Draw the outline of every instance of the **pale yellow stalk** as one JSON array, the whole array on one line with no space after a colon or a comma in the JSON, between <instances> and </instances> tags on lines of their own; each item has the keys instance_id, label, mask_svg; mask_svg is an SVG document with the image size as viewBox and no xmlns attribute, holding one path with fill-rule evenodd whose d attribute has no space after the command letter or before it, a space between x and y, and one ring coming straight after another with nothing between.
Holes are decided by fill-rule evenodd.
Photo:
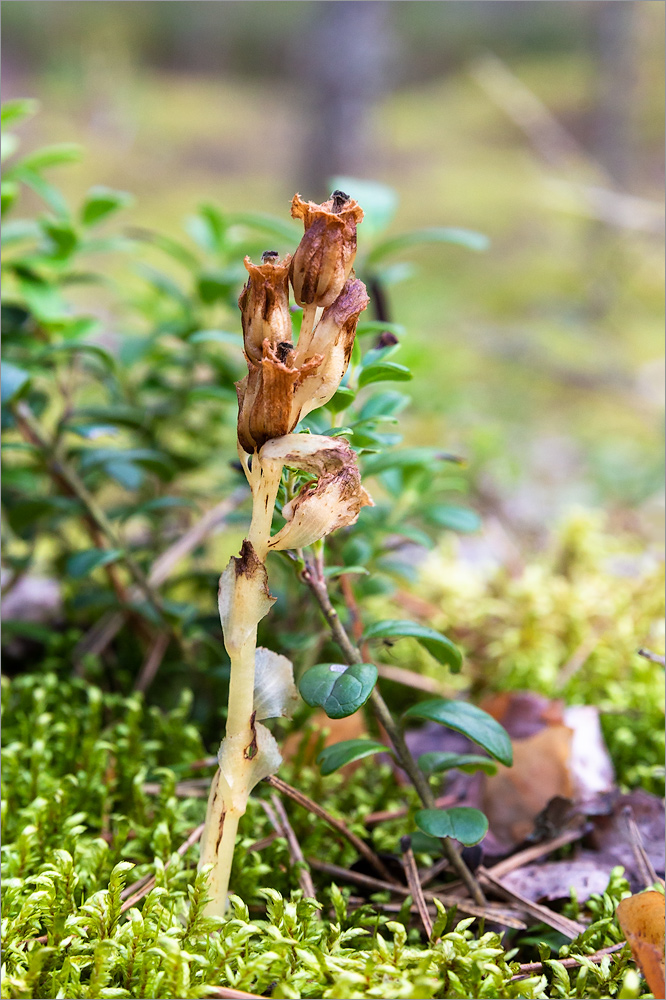
<instances>
[{"instance_id":1,"label":"pale yellow stalk","mask_svg":"<svg viewBox=\"0 0 666 1000\"><path fill-rule=\"evenodd\" d=\"M213 780L209 797L204 832L202 836L200 866L213 865L209 882L209 903L207 909L208 915L224 915L238 823L246 809L248 797L257 779L257 768L253 762L258 754L256 725L254 715L254 696L257 620L254 608L261 602L265 579L256 574L249 579L241 578L244 599L233 602L233 618L224 631L224 641L230 660L230 678L226 737L221 748L224 759ZM243 465L252 490L253 510L248 540L260 562L264 563L267 555L273 512L281 477L282 467L273 462L263 468L256 453L250 464L244 461Z\"/></svg>"}]
</instances>

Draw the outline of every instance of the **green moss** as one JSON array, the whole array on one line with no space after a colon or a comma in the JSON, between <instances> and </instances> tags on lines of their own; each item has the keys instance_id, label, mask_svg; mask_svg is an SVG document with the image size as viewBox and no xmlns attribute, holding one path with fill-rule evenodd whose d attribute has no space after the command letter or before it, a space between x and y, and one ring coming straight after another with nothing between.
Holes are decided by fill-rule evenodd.
<instances>
[{"instance_id":1,"label":"green moss","mask_svg":"<svg viewBox=\"0 0 666 1000\"><path fill-rule=\"evenodd\" d=\"M140 697L120 698L75 680L64 682L50 674L3 681L5 764L3 771L3 997L14 998L191 998L208 996L210 985L225 985L278 998L354 998L616 996L629 966L626 952L602 966L587 965L571 973L550 960L546 973L515 981L515 955L497 933L479 934L470 919L460 921L442 909L437 924L438 943L424 947L416 930L405 930L406 912L391 922L368 905L351 910L337 886L317 889L325 908L302 898L282 838L258 853L251 846L272 831L259 801L253 798L243 823L233 880L233 913L224 921L204 917L205 876L195 871L196 847L182 857L175 850L203 817L205 798L178 797L176 784L204 754L197 733L187 720L188 699L167 715L146 707ZM299 785L364 836L363 815L379 806L390 808L401 801L388 769L359 768L352 783L337 775L326 779L296 760L284 770L299 770ZM628 889L616 873L607 894L591 904L595 923L565 953L588 953L622 939L613 916L616 903ZM289 814L305 853L347 866L353 860L350 849L304 811L294 807ZM123 887L149 874L156 886L123 914ZM398 831L381 826L375 845L394 850Z\"/></svg>"}]
</instances>

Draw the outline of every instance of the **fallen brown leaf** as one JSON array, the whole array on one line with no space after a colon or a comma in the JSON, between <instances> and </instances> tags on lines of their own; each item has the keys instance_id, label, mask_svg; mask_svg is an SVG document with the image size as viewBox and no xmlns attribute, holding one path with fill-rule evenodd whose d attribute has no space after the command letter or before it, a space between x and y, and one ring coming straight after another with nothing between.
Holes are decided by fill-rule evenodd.
<instances>
[{"instance_id":1,"label":"fallen brown leaf","mask_svg":"<svg viewBox=\"0 0 666 1000\"><path fill-rule=\"evenodd\" d=\"M589 854L585 857L577 859L526 865L504 876L503 881L508 888L535 902L568 899L571 889L575 890L578 901L583 903L594 893L602 894L607 888L609 877L608 865L601 864L595 855Z\"/></svg>"},{"instance_id":2,"label":"fallen brown leaf","mask_svg":"<svg viewBox=\"0 0 666 1000\"><path fill-rule=\"evenodd\" d=\"M490 827L496 839L508 848L520 843L533 831L535 818L554 797L572 799L574 788L569 766L571 753L572 733L567 726L558 725L547 727L529 737L513 742L514 763L512 768L500 767L496 774L485 779L482 808L488 817Z\"/></svg>"},{"instance_id":3,"label":"fallen brown leaf","mask_svg":"<svg viewBox=\"0 0 666 1000\"><path fill-rule=\"evenodd\" d=\"M665 936L664 926L665 916L665 900L661 893L654 891L648 891L624 899L619 904L617 910L618 920L632 951L634 958L641 969L655 998L663 998L665 994L665 981L664 958Z\"/></svg>"}]
</instances>

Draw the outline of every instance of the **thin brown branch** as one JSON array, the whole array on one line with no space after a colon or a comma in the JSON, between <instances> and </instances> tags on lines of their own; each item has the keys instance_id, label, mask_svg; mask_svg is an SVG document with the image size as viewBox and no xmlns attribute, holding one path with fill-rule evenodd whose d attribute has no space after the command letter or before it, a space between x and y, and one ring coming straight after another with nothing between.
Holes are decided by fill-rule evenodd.
<instances>
[{"instance_id":1,"label":"thin brown branch","mask_svg":"<svg viewBox=\"0 0 666 1000\"><path fill-rule=\"evenodd\" d=\"M301 792L274 775L264 778L266 783L282 794L286 795L306 810L318 816L349 841L354 847L388 883L392 884L396 881L376 853L362 840L347 827L344 822L333 816L317 803Z\"/></svg>"},{"instance_id":2,"label":"thin brown branch","mask_svg":"<svg viewBox=\"0 0 666 1000\"><path fill-rule=\"evenodd\" d=\"M407 806L396 810L383 810L374 812L367 815L364 819L364 825L370 826L389 821L402 818L408 815L409 809ZM438 797L435 801L435 808L447 808L457 803L459 797L451 795L445 795Z\"/></svg>"},{"instance_id":3,"label":"thin brown branch","mask_svg":"<svg viewBox=\"0 0 666 1000\"><path fill-rule=\"evenodd\" d=\"M248 490L246 485L235 489L227 498L216 505L208 511L179 538L160 555L152 564L148 577L150 584L155 587L159 586L167 580L179 562L197 548L213 530L222 526L226 520L240 505L248 497Z\"/></svg>"},{"instance_id":4,"label":"thin brown branch","mask_svg":"<svg viewBox=\"0 0 666 1000\"><path fill-rule=\"evenodd\" d=\"M428 940L432 937L433 925L421 885L413 851L410 837L406 836L401 839L401 846L403 854L403 865L412 899L416 906Z\"/></svg>"},{"instance_id":5,"label":"thin brown branch","mask_svg":"<svg viewBox=\"0 0 666 1000\"><path fill-rule=\"evenodd\" d=\"M261 800L262 805L267 812L275 829L286 839L292 863L298 873L299 883L304 895L309 898L316 899L315 887L297 838L289 821L283 805L276 793L272 793L271 798L274 811L275 822L268 810L268 804L265 800Z\"/></svg>"},{"instance_id":6,"label":"thin brown branch","mask_svg":"<svg viewBox=\"0 0 666 1000\"><path fill-rule=\"evenodd\" d=\"M151 586L157 588L166 581L180 561L201 544L209 533L223 525L226 520L247 497L247 488L243 486L234 490L229 497L216 505L208 511L178 539L155 560L148 574L148 581ZM93 653L99 655L115 637L122 627L125 617L124 612L112 612L105 616L81 639L74 652L74 657L79 665L85 653ZM134 589L129 595L132 600L138 595Z\"/></svg>"},{"instance_id":7,"label":"thin brown branch","mask_svg":"<svg viewBox=\"0 0 666 1000\"><path fill-rule=\"evenodd\" d=\"M159 632L141 668L133 689L139 692L145 692L152 683L158 671L171 640L171 636L167 633Z\"/></svg>"},{"instance_id":8,"label":"thin brown branch","mask_svg":"<svg viewBox=\"0 0 666 1000\"><path fill-rule=\"evenodd\" d=\"M440 874L449 868L449 863L448 858L440 858L432 867L419 873L419 879L422 886L424 886L431 882Z\"/></svg>"},{"instance_id":9,"label":"thin brown branch","mask_svg":"<svg viewBox=\"0 0 666 1000\"><path fill-rule=\"evenodd\" d=\"M570 939L574 939L586 930L585 925L569 919L540 904L533 902L504 884L497 878L492 875L482 867L478 869L477 874L481 882L505 898L517 905L523 910L538 921L544 923L558 931Z\"/></svg>"},{"instance_id":10,"label":"thin brown branch","mask_svg":"<svg viewBox=\"0 0 666 1000\"><path fill-rule=\"evenodd\" d=\"M431 903L436 896L446 907L457 907L460 911L469 915L490 920L501 925L517 929L525 929L526 925L517 910L507 908L488 902L480 906L465 897L438 891L437 893L424 891L424 898ZM357 884L375 892L386 891L404 897L412 894L407 885L388 882L309 857L308 862L311 868L329 875L342 882Z\"/></svg>"},{"instance_id":11,"label":"thin brown branch","mask_svg":"<svg viewBox=\"0 0 666 1000\"><path fill-rule=\"evenodd\" d=\"M595 963L600 963L605 956L619 952L627 945L624 941L600 950L590 955L584 956L585 961ZM511 977L511 981L519 980L534 973L542 972L544 969L544 962L534 962L532 963L525 963L520 965L520 972ZM581 966L583 963L582 959L570 958L564 959L557 959L558 963L567 969L575 968Z\"/></svg>"},{"instance_id":12,"label":"thin brown branch","mask_svg":"<svg viewBox=\"0 0 666 1000\"><path fill-rule=\"evenodd\" d=\"M425 808L435 808L435 800L427 779L418 767L406 743L402 730L395 722L376 685L372 692L369 702L379 722L384 728L392 744L401 767L406 771ZM348 664L365 662L360 650L352 643L329 597L325 576L318 569L314 561L306 558L306 566L301 575L303 580L310 588ZM472 897L480 907L485 903L485 897L479 884L450 839L444 837L441 842L444 852L458 875L465 884ZM358 611L354 604L353 614L359 619Z\"/></svg>"},{"instance_id":13,"label":"thin brown branch","mask_svg":"<svg viewBox=\"0 0 666 1000\"><path fill-rule=\"evenodd\" d=\"M660 654L658 654L646 648L639 648L637 651L638 654L651 662L658 664L665 668L666 665L666 657Z\"/></svg>"},{"instance_id":14,"label":"thin brown branch","mask_svg":"<svg viewBox=\"0 0 666 1000\"><path fill-rule=\"evenodd\" d=\"M431 677L421 675L411 670L393 665L378 664L377 668L379 676L389 681L434 695L445 696L447 693L443 686Z\"/></svg>"},{"instance_id":15,"label":"thin brown branch","mask_svg":"<svg viewBox=\"0 0 666 1000\"><path fill-rule=\"evenodd\" d=\"M660 880L645 849L641 833L635 821L632 809L630 805L625 805L622 811L624 817L627 825L629 838L632 850L645 888L649 888Z\"/></svg>"},{"instance_id":16,"label":"thin brown branch","mask_svg":"<svg viewBox=\"0 0 666 1000\"><path fill-rule=\"evenodd\" d=\"M105 538L112 548L123 550L121 542L106 515L78 475L45 435L39 422L25 402L19 401L13 408L17 424L23 435L38 448L50 474L64 490L81 501L88 518ZM131 555L124 551L119 560L124 563L135 583L162 620L165 621L163 604L159 595L149 583L143 571Z\"/></svg>"},{"instance_id":17,"label":"thin brown branch","mask_svg":"<svg viewBox=\"0 0 666 1000\"><path fill-rule=\"evenodd\" d=\"M523 867L531 862L581 838L585 831L583 827L566 831L552 839L542 842L518 852L496 864L487 870L490 875L495 878L500 878L510 872Z\"/></svg>"}]
</instances>

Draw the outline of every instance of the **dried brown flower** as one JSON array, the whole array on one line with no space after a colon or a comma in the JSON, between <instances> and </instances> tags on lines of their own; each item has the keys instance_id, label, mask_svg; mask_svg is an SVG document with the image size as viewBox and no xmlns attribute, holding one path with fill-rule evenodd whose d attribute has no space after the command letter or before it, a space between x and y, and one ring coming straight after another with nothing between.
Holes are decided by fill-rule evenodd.
<instances>
[{"instance_id":1,"label":"dried brown flower","mask_svg":"<svg viewBox=\"0 0 666 1000\"><path fill-rule=\"evenodd\" d=\"M306 484L291 501L284 505L282 512L287 524L269 541L269 550L294 549L308 546L338 528L355 524L362 506L373 506L372 498L362 486L355 454L345 439L314 435L291 434L284 438L271 441L262 448L260 459L264 465L275 463L301 469L318 477L316 483Z\"/></svg>"},{"instance_id":2,"label":"dried brown flower","mask_svg":"<svg viewBox=\"0 0 666 1000\"><path fill-rule=\"evenodd\" d=\"M245 353L250 361L257 363L262 360L264 339L274 347L281 343L292 344L292 327L289 309L289 272L292 258L289 254L281 261L277 252L269 251L262 255L262 265L254 265L247 255L243 261L250 276L239 298L239 307L241 311Z\"/></svg>"},{"instance_id":3,"label":"dried brown flower","mask_svg":"<svg viewBox=\"0 0 666 1000\"><path fill-rule=\"evenodd\" d=\"M242 448L249 453L261 447L267 440L290 433L302 417L317 407L325 404L335 393L347 368L352 350L358 317L369 301L364 284L359 279L350 278L333 304L326 309L315 329L294 348L291 343L281 340L276 343L267 337L263 341L260 359L256 361L247 353L249 375L236 384L239 403L238 435Z\"/></svg>"},{"instance_id":4,"label":"dried brown flower","mask_svg":"<svg viewBox=\"0 0 666 1000\"><path fill-rule=\"evenodd\" d=\"M296 301L300 305L330 306L338 296L351 272L357 247L356 228L363 218L363 212L357 202L340 191L335 191L327 201L321 204L303 201L298 193L294 196L291 209L292 217L303 219L305 233L293 258L290 275Z\"/></svg>"}]
</instances>

